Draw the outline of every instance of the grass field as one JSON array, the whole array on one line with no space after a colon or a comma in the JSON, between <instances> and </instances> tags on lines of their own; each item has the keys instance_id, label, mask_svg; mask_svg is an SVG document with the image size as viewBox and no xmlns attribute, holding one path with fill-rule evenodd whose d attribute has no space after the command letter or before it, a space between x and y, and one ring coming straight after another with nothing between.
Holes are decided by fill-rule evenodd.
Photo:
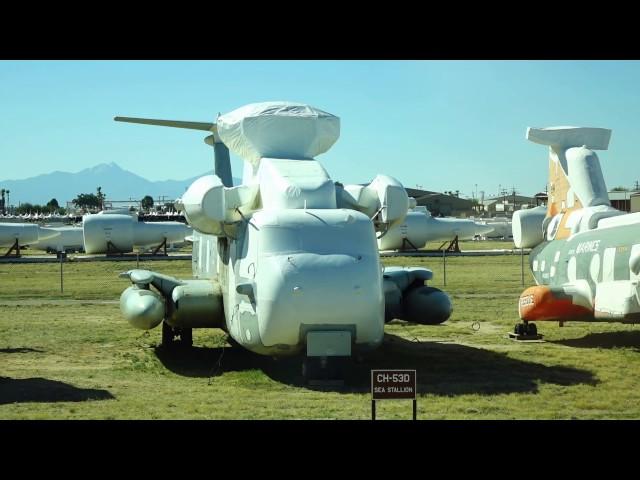
<instances>
[{"instance_id":1,"label":"grass field","mask_svg":"<svg viewBox=\"0 0 640 480\"><path fill-rule=\"evenodd\" d=\"M561 329L557 324L538 324L546 343L518 344L504 337L517 321L517 299L521 289L519 254L494 257L459 257L446 259L447 284L444 288L441 258L384 258L384 265L425 265L435 271L433 285L445 289L452 297L455 309L451 319L441 326L424 326L395 321L387 325L384 345L350 370L345 389L321 390L304 386L298 360L273 360L223 345L225 336L221 330L194 330L194 348L180 355L169 355L160 348L160 328L144 333L129 326L120 316L117 298L128 282L117 278L117 273L136 266L118 262L64 264L64 294L59 293L59 264L0 265L0 419L189 419L370 419L370 368L417 368L418 377L418 419L503 419L640 418L640 328L616 324L569 323ZM411 401L378 402L378 419L411 419ZM140 266L183 277L190 275L190 261L156 261ZM531 284L532 278L525 263L525 282Z\"/></svg>"}]
</instances>

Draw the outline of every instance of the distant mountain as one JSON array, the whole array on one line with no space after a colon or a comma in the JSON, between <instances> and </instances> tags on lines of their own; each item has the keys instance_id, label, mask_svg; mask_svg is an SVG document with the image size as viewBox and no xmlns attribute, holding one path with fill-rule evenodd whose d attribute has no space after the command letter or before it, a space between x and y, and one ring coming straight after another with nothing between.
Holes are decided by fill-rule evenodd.
<instances>
[{"instance_id":1,"label":"distant mountain","mask_svg":"<svg viewBox=\"0 0 640 480\"><path fill-rule=\"evenodd\" d=\"M65 206L67 201L71 201L81 193L95 193L98 186L102 187L102 192L106 194L108 200L118 200L141 199L146 195L151 195L154 199L163 196L169 199L174 199L182 195L191 183L201 176L213 173L211 171L195 177L183 180L150 181L124 169L113 162L100 164L74 173L56 171L21 180L0 180L0 187L10 190L10 200L13 205L27 202L37 204L45 204L53 198L57 199L61 206ZM240 184L241 180L233 177L234 186Z\"/></svg>"}]
</instances>

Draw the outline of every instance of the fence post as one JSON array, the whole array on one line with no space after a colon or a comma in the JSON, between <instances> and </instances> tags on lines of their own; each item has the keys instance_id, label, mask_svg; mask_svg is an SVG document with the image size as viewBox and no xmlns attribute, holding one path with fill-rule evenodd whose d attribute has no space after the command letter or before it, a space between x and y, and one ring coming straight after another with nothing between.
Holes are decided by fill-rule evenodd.
<instances>
[{"instance_id":1,"label":"fence post","mask_svg":"<svg viewBox=\"0 0 640 480\"><path fill-rule=\"evenodd\" d=\"M59 252L58 255L59 255L60 263L60 291L62 295L63 293L63 265L64 257L63 252Z\"/></svg>"},{"instance_id":2,"label":"fence post","mask_svg":"<svg viewBox=\"0 0 640 480\"><path fill-rule=\"evenodd\" d=\"M446 286L446 250L443 250L443 272L444 286Z\"/></svg>"},{"instance_id":3,"label":"fence post","mask_svg":"<svg viewBox=\"0 0 640 480\"><path fill-rule=\"evenodd\" d=\"M521 283L523 287L524 285L524 259L523 248L521 248Z\"/></svg>"}]
</instances>

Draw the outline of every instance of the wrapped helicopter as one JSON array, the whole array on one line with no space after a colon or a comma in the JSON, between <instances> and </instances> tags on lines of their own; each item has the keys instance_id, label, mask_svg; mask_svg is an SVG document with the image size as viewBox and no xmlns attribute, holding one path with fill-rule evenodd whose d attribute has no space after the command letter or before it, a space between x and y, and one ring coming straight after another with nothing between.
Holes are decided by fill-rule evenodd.
<instances>
[{"instance_id":1,"label":"wrapped helicopter","mask_svg":"<svg viewBox=\"0 0 640 480\"><path fill-rule=\"evenodd\" d=\"M162 324L162 345L192 345L192 328L223 328L233 342L255 353L272 356L305 355L305 362L325 369L329 363L378 347L382 343L385 322L395 318L423 324L438 324L448 319L453 308L447 294L426 284L433 272L424 268L381 267L376 239L404 220L412 202L402 185L392 177L379 175L368 185L343 185L332 180L324 168L314 157L327 151L339 138L340 120L335 116L302 103L267 102L248 105L218 117L216 124L117 117L117 121L202 130L211 133L204 141L215 148L215 175L202 176L191 185L178 202L193 230L193 279L182 280L146 270L132 270L120 275L134 283L122 293L120 304L123 315L135 328L150 329ZM242 185L232 186L229 149L245 160Z\"/></svg>"}]
</instances>

